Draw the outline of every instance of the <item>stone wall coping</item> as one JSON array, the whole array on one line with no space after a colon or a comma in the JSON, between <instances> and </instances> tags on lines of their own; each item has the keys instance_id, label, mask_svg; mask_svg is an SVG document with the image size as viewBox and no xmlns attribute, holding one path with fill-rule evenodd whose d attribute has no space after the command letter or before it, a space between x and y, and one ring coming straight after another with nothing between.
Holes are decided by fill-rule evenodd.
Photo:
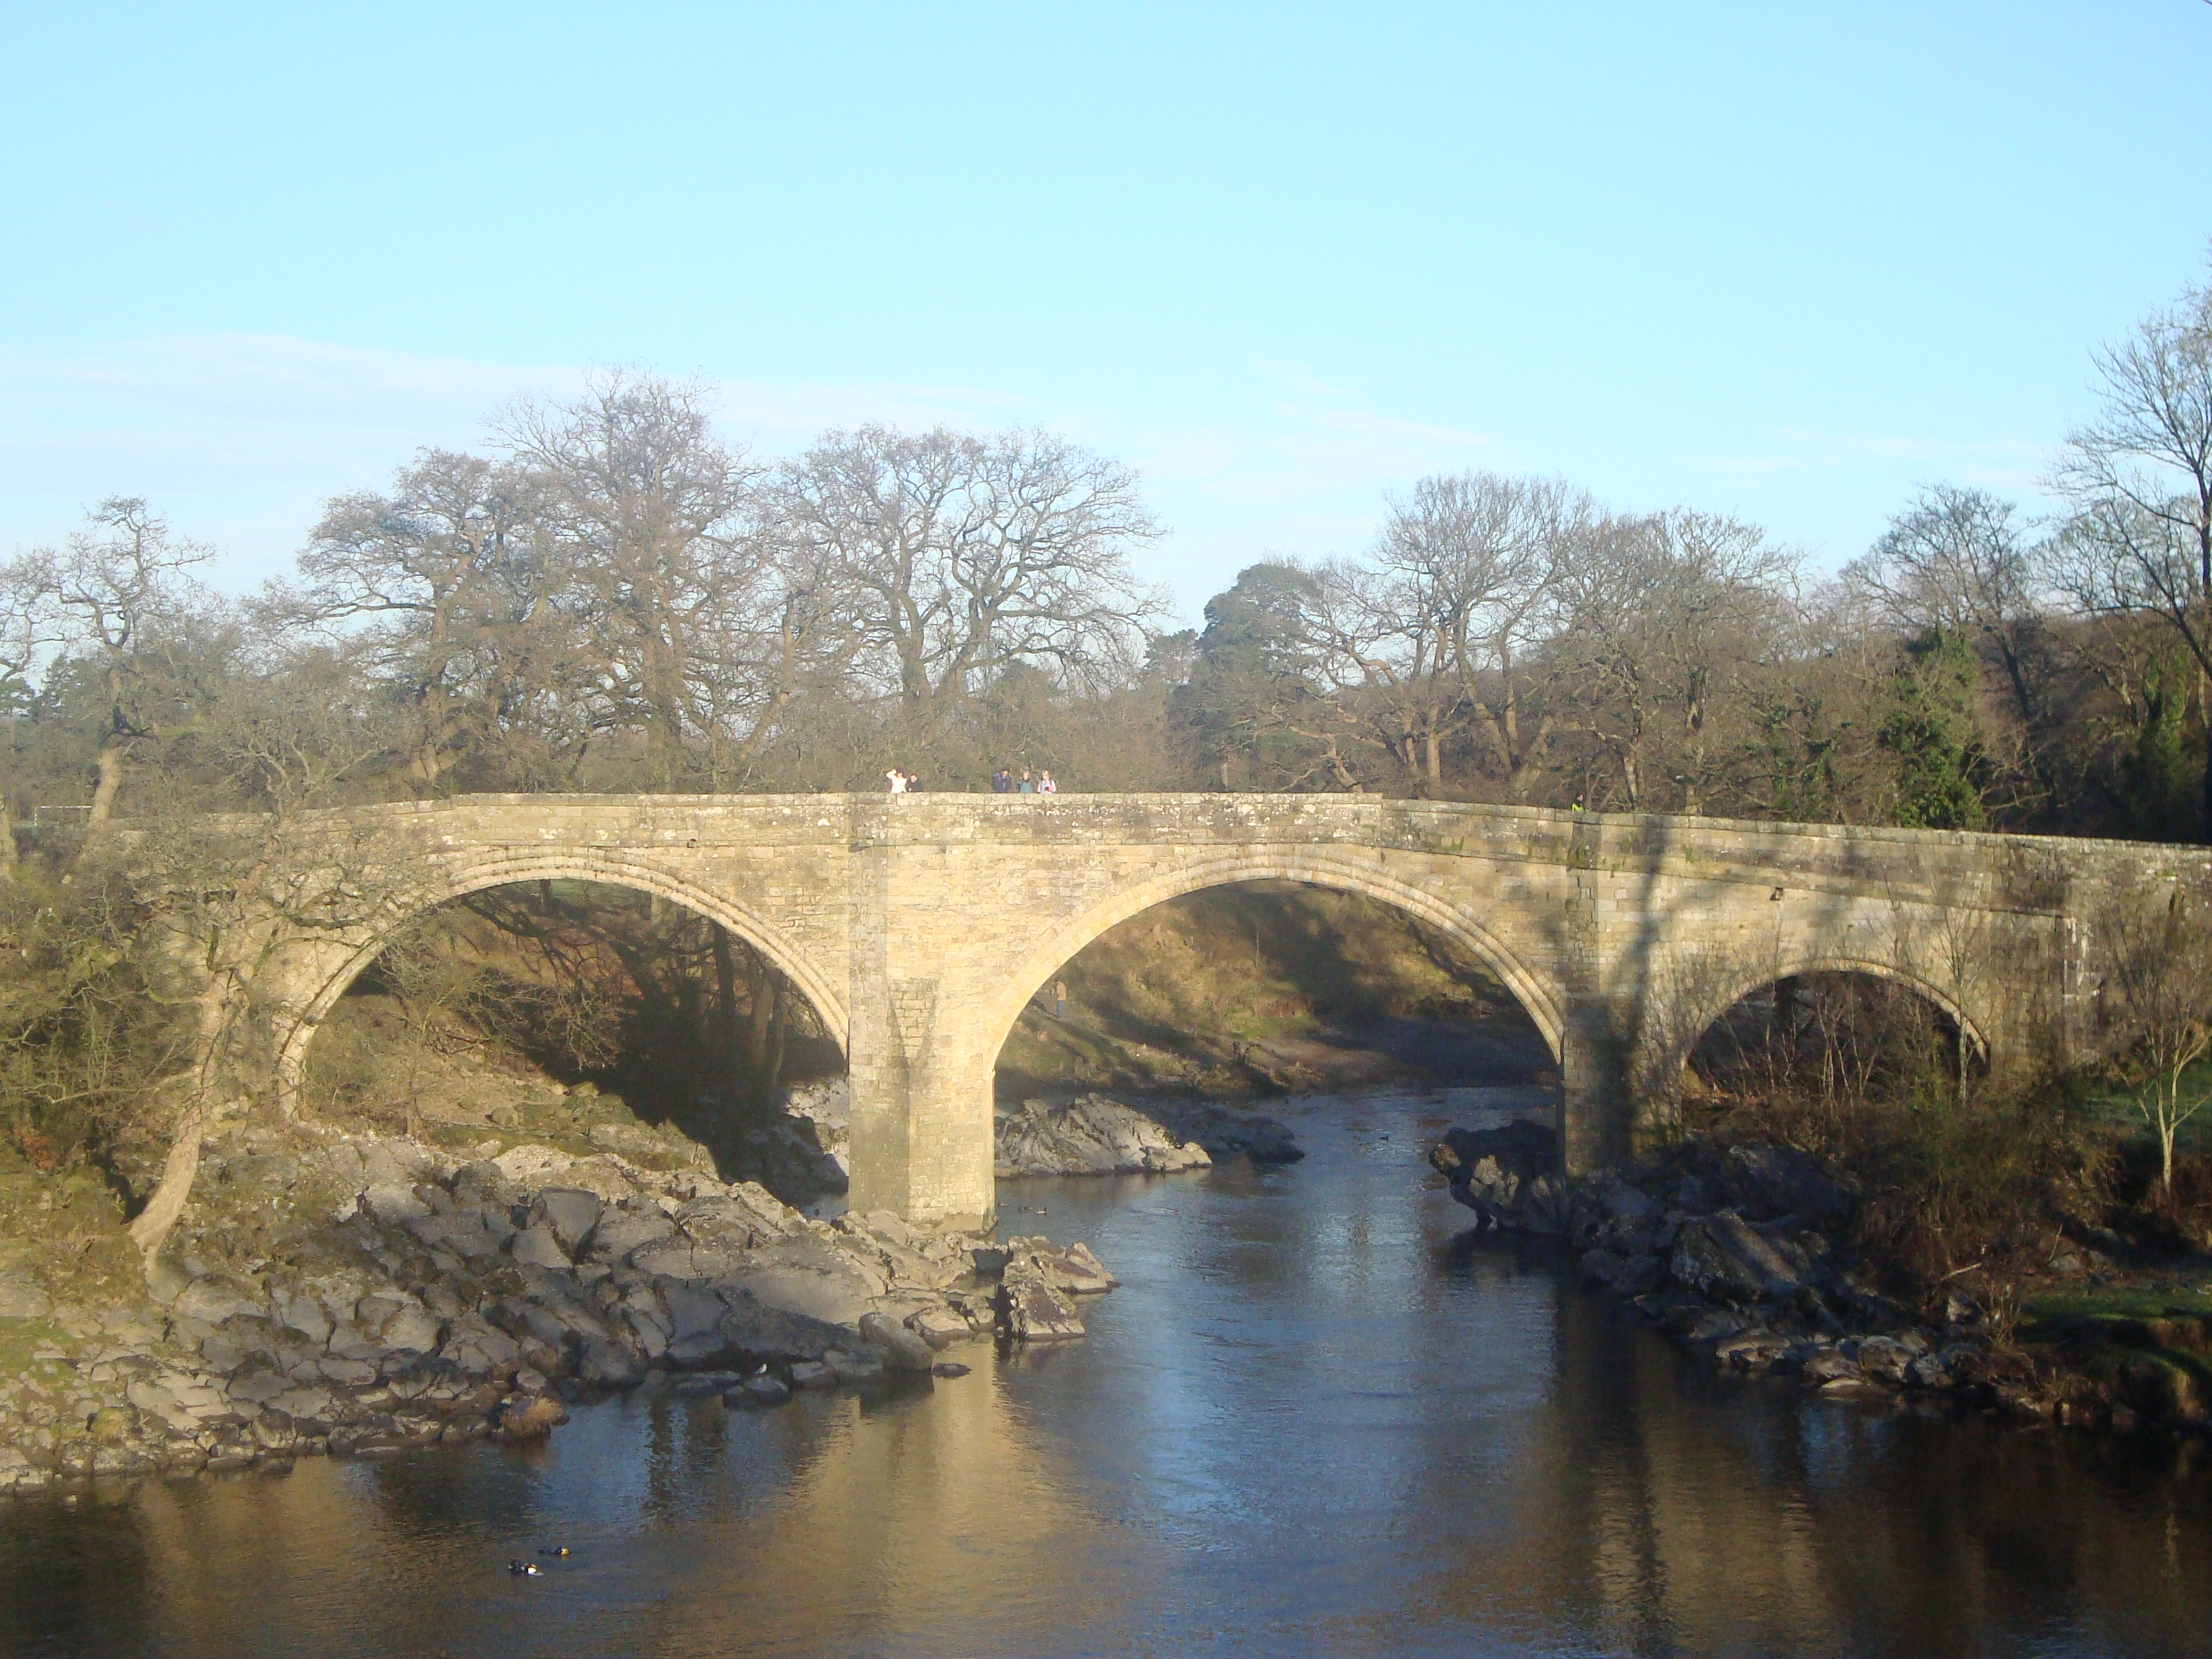
<instances>
[{"instance_id":1,"label":"stone wall coping","mask_svg":"<svg viewBox=\"0 0 2212 1659\"><path fill-rule=\"evenodd\" d=\"M954 826L1002 828L1024 822L1040 840L1087 829L1127 828L1147 818L1160 830L1189 813L1289 823L1324 818L1378 830L1389 821L1443 836L1457 823L1486 823L1540 831L1597 831L1605 853L1635 854L1639 842L1674 840L1686 831L1755 842L1804 841L1821 843L1972 851L2039 850L2074 856L2124 856L2212 869L2212 848L2104 838L1654 814L1592 812L1507 804L1419 800L1334 793L1072 793L1022 797L945 792L905 798L872 792L805 794L489 793L315 810L294 820L300 830L390 827L436 818L482 821L511 811L530 814L535 840L553 830L546 816L580 808L647 817L815 818L812 827L849 832L866 827L888 843L936 840ZM210 831L247 832L270 823L270 814L208 814L193 821Z\"/></svg>"}]
</instances>

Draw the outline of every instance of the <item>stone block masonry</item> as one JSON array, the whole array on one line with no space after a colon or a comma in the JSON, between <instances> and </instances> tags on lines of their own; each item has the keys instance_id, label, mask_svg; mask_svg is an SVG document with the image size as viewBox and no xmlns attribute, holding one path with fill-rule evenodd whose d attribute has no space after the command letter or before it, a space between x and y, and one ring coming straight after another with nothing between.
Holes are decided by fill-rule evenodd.
<instances>
[{"instance_id":1,"label":"stone block masonry","mask_svg":"<svg viewBox=\"0 0 2212 1659\"><path fill-rule=\"evenodd\" d=\"M1711 1020L1743 996L1785 975L1862 970L1907 982L1950 1014L1996 1070L2089 1041L2096 1023L2095 917L2114 892L2212 886L2212 853L2120 842L1561 811L1328 795L922 796L478 796L310 814L288 821L208 818L196 830L216 854L261 871L244 913L221 920L179 904L174 960L182 976L233 962L218 1043L223 1086L290 1102L316 1025L398 927L431 906L501 883L570 878L629 886L688 907L750 942L811 1000L848 1057L853 1103L852 1206L926 1222L980 1225L993 1211L993 1073L1000 1048L1030 997L1092 939L1149 906L1206 886L1260 879L1305 881L1399 906L1480 959L1520 1000L1559 1060L1562 1156L1573 1171L1615 1161L1666 1119L1686 1054Z\"/></svg>"}]
</instances>

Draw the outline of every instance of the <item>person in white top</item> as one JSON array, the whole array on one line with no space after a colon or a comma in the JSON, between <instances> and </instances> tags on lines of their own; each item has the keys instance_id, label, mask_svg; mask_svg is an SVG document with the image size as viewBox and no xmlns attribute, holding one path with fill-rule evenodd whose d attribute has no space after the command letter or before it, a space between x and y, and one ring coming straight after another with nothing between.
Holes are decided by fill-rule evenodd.
<instances>
[{"instance_id":1,"label":"person in white top","mask_svg":"<svg viewBox=\"0 0 2212 1659\"><path fill-rule=\"evenodd\" d=\"M892 769L885 774L890 794L905 793L907 787L905 775L898 769Z\"/></svg>"},{"instance_id":2,"label":"person in white top","mask_svg":"<svg viewBox=\"0 0 2212 1659\"><path fill-rule=\"evenodd\" d=\"M1056 784L1048 770L1041 772L1037 786L1038 793L1056 793Z\"/></svg>"}]
</instances>

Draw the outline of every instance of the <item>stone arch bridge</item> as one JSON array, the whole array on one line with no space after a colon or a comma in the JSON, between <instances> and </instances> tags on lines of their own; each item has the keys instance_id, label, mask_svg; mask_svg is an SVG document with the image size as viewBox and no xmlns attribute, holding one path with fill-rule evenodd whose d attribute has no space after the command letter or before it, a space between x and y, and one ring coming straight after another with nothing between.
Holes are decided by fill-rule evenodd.
<instances>
[{"instance_id":1,"label":"stone arch bridge","mask_svg":"<svg viewBox=\"0 0 2212 1659\"><path fill-rule=\"evenodd\" d=\"M1564 1156L1577 1170L1623 1156L1667 1109L1689 1048L1711 1020L1746 994L1795 972L1856 969L1907 981L1946 1011L1997 1070L2084 1042L2096 1024L2090 930L2106 895L2152 883L2212 884L2212 854L2128 843L1577 812L1334 796L481 796L264 818L204 819L191 834L220 843L224 879L194 893L168 889L175 963L200 986L208 1089L276 1097L289 1110L316 1025L398 927L431 906L498 884L571 878L635 888L689 908L750 942L811 1001L848 1056L853 1106L852 1203L930 1222L978 1223L993 1211L992 1090L996 1056L1021 1010L1061 964L1109 927L1161 901L1208 886L1268 878L1307 882L1397 905L1482 960L1519 1000L1557 1057Z\"/></svg>"}]
</instances>

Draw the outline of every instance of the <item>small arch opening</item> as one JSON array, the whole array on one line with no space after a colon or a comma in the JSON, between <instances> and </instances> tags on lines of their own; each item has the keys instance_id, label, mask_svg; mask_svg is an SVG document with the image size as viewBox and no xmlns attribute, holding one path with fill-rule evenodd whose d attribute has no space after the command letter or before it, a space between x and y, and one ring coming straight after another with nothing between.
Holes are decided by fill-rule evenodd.
<instances>
[{"instance_id":1,"label":"small arch opening","mask_svg":"<svg viewBox=\"0 0 2212 1659\"><path fill-rule=\"evenodd\" d=\"M1978 1035L1952 1010L1910 981L1859 969L1817 969L1775 978L1737 1000L1708 1026L1691 1050L1681 1078L1685 1115L1693 1126L1733 1123L1814 1140L1832 1139L1847 1115L1881 1108L1959 1103L1969 1098L1987 1069L1987 1054Z\"/></svg>"},{"instance_id":2,"label":"small arch opening","mask_svg":"<svg viewBox=\"0 0 2212 1659\"><path fill-rule=\"evenodd\" d=\"M456 1148L523 1138L661 1164L710 1164L723 1178L756 1178L805 1199L842 1183L827 1134L809 1144L804 1124L781 1109L795 1093L841 1097L844 1055L824 1014L762 949L727 926L655 893L590 879L548 878L485 886L422 912L380 942L376 954L331 1000L307 1043L298 1079L301 1110L361 1131L410 1133Z\"/></svg>"}]
</instances>

